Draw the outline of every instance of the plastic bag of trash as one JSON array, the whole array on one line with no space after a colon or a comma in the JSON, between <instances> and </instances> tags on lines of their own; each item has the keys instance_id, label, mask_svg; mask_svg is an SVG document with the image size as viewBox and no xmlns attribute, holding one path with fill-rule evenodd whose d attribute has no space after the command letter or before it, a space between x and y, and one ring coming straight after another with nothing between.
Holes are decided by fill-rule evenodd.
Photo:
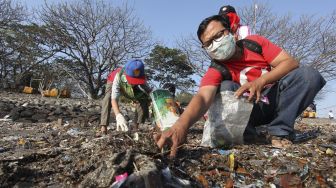
<instances>
[{"instance_id":1,"label":"plastic bag of trash","mask_svg":"<svg viewBox=\"0 0 336 188\"><path fill-rule=\"evenodd\" d=\"M201 146L218 147L230 147L236 144L243 144L243 134L247 125L250 115L252 110L253 104L248 102L245 98L241 98L237 99L232 91L221 91L218 95L217 93L215 100L208 110L208 118L205 124Z\"/></svg>"}]
</instances>

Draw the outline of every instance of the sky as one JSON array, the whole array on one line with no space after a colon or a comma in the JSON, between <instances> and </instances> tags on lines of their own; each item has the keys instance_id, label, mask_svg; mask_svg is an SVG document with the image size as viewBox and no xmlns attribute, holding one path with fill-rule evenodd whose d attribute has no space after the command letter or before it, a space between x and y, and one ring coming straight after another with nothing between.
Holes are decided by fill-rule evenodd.
<instances>
[{"instance_id":1,"label":"sky","mask_svg":"<svg viewBox=\"0 0 336 188\"><path fill-rule=\"evenodd\" d=\"M126 3L134 8L134 14L140 18L146 26L150 27L153 33L154 38L158 40L168 47L174 47L174 43L180 36L186 36L191 34L196 36L196 31L200 22L206 17L218 13L220 7L224 5L231 5L237 9L251 5L254 3L259 3L268 4L272 11L278 15L282 15L290 13L294 18L300 17L302 15L310 15L316 17L326 16L336 10L336 0L322 0L318 1L314 0L265 0L261 1L245 0L164 0L105 0L105 1L115 5L119 5L126 2ZM325 88L329 91L322 100L317 100L317 113L319 117L326 117L329 110L333 110L334 114L336 114L336 81L328 82ZM30 10L37 9L43 5L45 1L48 3L57 3L65 0L16 0L26 6ZM72 0L67 0L65 1L69 2Z\"/></svg>"}]
</instances>

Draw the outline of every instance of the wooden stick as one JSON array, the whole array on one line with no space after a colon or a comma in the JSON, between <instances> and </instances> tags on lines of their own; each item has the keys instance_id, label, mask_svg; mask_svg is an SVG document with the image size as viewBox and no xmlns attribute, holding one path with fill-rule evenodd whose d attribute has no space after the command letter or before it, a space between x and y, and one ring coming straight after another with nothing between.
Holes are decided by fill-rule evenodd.
<instances>
[{"instance_id":1,"label":"wooden stick","mask_svg":"<svg viewBox=\"0 0 336 188\"><path fill-rule=\"evenodd\" d=\"M152 156L153 157L155 157L159 155L163 155L168 153L172 150L166 150L165 152L163 148L162 148L160 153L158 153ZM180 148L184 146L199 147L203 147L205 146L201 146L192 144L183 144L179 146L175 149L177 149Z\"/></svg>"}]
</instances>

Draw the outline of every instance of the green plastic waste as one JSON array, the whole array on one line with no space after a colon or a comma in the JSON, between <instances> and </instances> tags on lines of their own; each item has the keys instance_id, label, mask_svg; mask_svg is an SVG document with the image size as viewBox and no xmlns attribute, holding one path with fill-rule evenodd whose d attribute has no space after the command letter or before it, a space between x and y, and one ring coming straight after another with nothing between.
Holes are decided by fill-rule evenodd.
<instances>
[{"instance_id":1,"label":"green plastic waste","mask_svg":"<svg viewBox=\"0 0 336 188\"><path fill-rule=\"evenodd\" d=\"M152 98L153 109L155 121L157 125L162 131L170 128L176 121L179 118L180 114L179 115L178 107L174 98L168 90L162 89L157 89L150 94L151 100Z\"/></svg>"}]
</instances>

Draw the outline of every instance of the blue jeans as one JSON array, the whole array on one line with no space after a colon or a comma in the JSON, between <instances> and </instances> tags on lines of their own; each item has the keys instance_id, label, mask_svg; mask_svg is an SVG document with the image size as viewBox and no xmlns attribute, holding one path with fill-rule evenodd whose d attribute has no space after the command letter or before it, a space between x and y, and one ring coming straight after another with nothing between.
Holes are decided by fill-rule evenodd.
<instances>
[{"instance_id":1,"label":"blue jeans","mask_svg":"<svg viewBox=\"0 0 336 188\"><path fill-rule=\"evenodd\" d=\"M269 88L263 90L262 94L268 97L270 104L268 105L261 102L254 104L247 127L244 133L244 137L247 137L257 135L256 126L267 125L267 131L270 135L279 136L289 136L294 133L294 126L295 120L303 111L307 107L311 104L318 92L322 89L326 82L319 72L312 68L308 67L300 67L290 72ZM223 81L221 84L221 90L235 91L240 87L237 83L230 81Z\"/></svg>"}]
</instances>

